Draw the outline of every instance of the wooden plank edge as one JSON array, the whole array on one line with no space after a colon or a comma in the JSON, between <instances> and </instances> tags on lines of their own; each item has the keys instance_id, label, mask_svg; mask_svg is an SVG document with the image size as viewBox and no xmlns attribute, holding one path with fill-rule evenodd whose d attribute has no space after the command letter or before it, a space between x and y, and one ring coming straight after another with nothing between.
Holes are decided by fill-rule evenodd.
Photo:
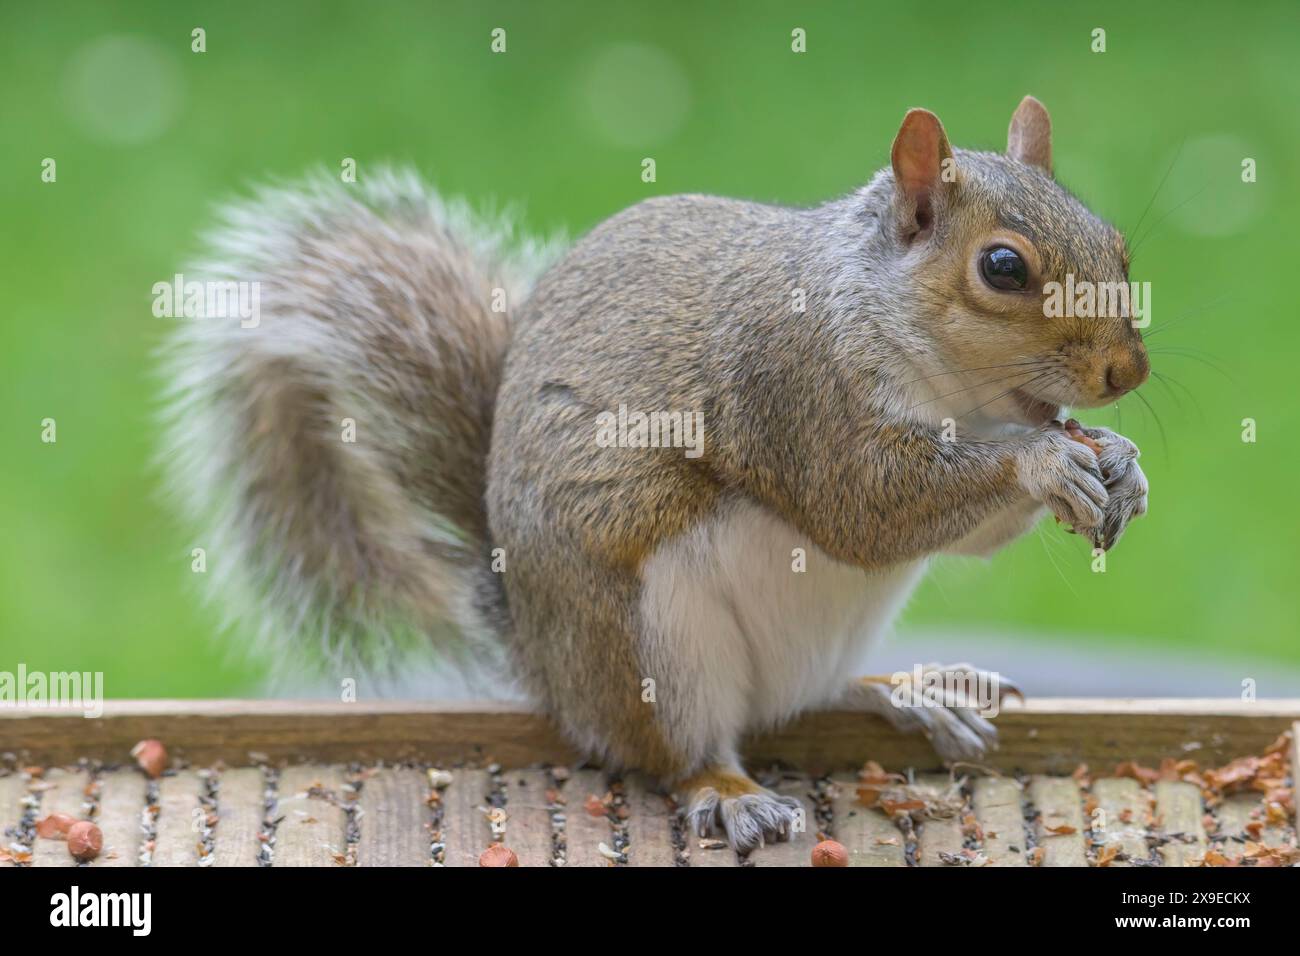
<instances>
[{"instance_id":1,"label":"wooden plank edge","mask_svg":"<svg viewBox=\"0 0 1300 956\"><path fill-rule=\"evenodd\" d=\"M482 699L435 701L404 699L380 699L346 704L337 700L238 698L196 699L158 699L107 699L103 704L104 716L145 716L202 715L207 716L294 715L405 714L466 714L535 715L535 708L522 701ZM1003 705L1003 713L1101 713L1105 714L1287 716L1300 723L1300 698L1276 698L1245 701L1237 697L1215 698L1105 698L1033 697L1021 703L1012 698ZM79 705L19 705L1 703L0 719L48 716L73 716L88 720ZM833 713L857 713L853 711L827 711Z\"/></svg>"},{"instance_id":2,"label":"wooden plank edge","mask_svg":"<svg viewBox=\"0 0 1300 956\"><path fill-rule=\"evenodd\" d=\"M162 701L105 701L103 717L86 719L78 708L0 707L0 749L17 752L25 762L49 765L70 764L83 757L112 763L129 761L129 750L140 738L162 738L170 753L197 763L249 764L252 752L272 761L399 761L417 759L446 764L498 762L506 766L575 762L581 759L543 716L520 703L383 701L352 704L278 700ZM1261 751L1300 718L1300 700L1243 702L1238 699L1038 699L1022 707L1006 708L996 720L1002 745L981 763L1006 772L1067 773L1083 762L1100 771L1127 760L1155 765L1164 757L1190 757L1205 767ZM939 762L922 736L900 734L875 715L843 710L808 714L783 729L747 741L746 759L757 766L783 761L817 773L856 768L868 757L890 767L938 768Z\"/></svg>"}]
</instances>

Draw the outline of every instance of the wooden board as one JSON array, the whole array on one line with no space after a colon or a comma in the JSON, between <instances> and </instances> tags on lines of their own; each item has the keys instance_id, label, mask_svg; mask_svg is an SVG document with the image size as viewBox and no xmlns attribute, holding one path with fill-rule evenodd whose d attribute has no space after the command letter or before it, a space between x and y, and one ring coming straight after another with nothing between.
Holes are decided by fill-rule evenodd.
<instances>
[{"instance_id":1,"label":"wooden board","mask_svg":"<svg viewBox=\"0 0 1300 956\"><path fill-rule=\"evenodd\" d=\"M520 867L550 867L554 858L554 832L546 792L551 786L547 772L543 770L503 771L502 778L506 795L506 808L507 820L503 843L517 854Z\"/></svg>"},{"instance_id":2,"label":"wooden board","mask_svg":"<svg viewBox=\"0 0 1300 956\"><path fill-rule=\"evenodd\" d=\"M723 838L720 833L705 838L693 833L688 833L686 847L690 867L707 868L730 868L740 866L740 860L736 853L727 846L715 846Z\"/></svg>"},{"instance_id":3,"label":"wooden board","mask_svg":"<svg viewBox=\"0 0 1300 956\"><path fill-rule=\"evenodd\" d=\"M612 865L612 861L600 852L599 847L602 843L612 848L613 835L610 821L607 816L596 817L587 812L584 805L589 795L604 797L608 790L605 774L600 770L583 770L573 771L561 790L566 802L564 806L566 855L565 862L566 867L600 867Z\"/></svg>"},{"instance_id":4,"label":"wooden board","mask_svg":"<svg viewBox=\"0 0 1300 956\"><path fill-rule=\"evenodd\" d=\"M486 771L472 770L458 770L453 772L453 781L443 792L444 819L443 832L446 845L444 865L450 867L478 866L479 856L493 841L486 815L487 795L491 785L490 776Z\"/></svg>"},{"instance_id":5,"label":"wooden board","mask_svg":"<svg viewBox=\"0 0 1300 956\"><path fill-rule=\"evenodd\" d=\"M1131 860L1142 861L1149 859L1150 852L1147 840L1147 822L1150 816L1150 794L1133 778L1097 778L1092 783L1091 791L1100 812L1094 818L1097 823L1092 830L1094 840L1105 847L1117 845L1125 859L1116 858L1108 865L1118 867L1132 866Z\"/></svg>"},{"instance_id":6,"label":"wooden board","mask_svg":"<svg viewBox=\"0 0 1300 956\"><path fill-rule=\"evenodd\" d=\"M54 813L64 813L79 820L87 819L84 791L90 779L88 772L49 768L42 778L33 782L33 789L40 791L40 803L38 820ZM33 864L37 866L76 866L77 862L68 851L66 841L62 839L37 838L33 847Z\"/></svg>"},{"instance_id":7,"label":"wooden board","mask_svg":"<svg viewBox=\"0 0 1300 956\"><path fill-rule=\"evenodd\" d=\"M277 806L278 823L272 865L279 867L338 865L338 859L346 852L345 829L346 814L337 802L343 799L345 776L342 768L316 765L301 765L287 768L280 773ZM334 798L330 799L310 793L317 786Z\"/></svg>"},{"instance_id":8,"label":"wooden board","mask_svg":"<svg viewBox=\"0 0 1300 956\"><path fill-rule=\"evenodd\" d=\"M1169 779L1145 788L1134 779L1098 777L1083 787L1067 775L981 777L954 791L950 775L931 775L903 765L887 768L957 797L958 813L918 818L910 848L902 830L880 810L858 804L856 777L789 770L762 778L766 785L801 802L805 831L739 858L729 847L702 847L699 835L681 833L673 803L638 774L607 778L603 771L562 765L438 769L434 778L422 768L333 764L206 768L177 762L183 769L151 782L134 767L109 768L98 773L49 767L28 780L18 773L0 774L0 818L17 825L25 804L39 804L38 818L54 811L94 819L104 832L105 848L94 866L258 865L430 865L440 851L447 866L477 866L481 852L498 839L514 850L523 866L555 866L562 834L566 866L808 866L819 826L845 846L853 866L958 865L982 862L975 849L992 865L1082 866L1111 846L1137 862L1173 866L1198 865L1210 848L1236 859L1251 841L1277 847L1295 846L1295 821L1263 820L1260 794L1252 791L1226 795L1211 811L1208 825L1199 785ZM35 865L72 865L64 841L37 840ZM604 812L594 816L584 808L589 796L599 797ZM625 846L626 858L611 861L609 854Z\"/></svg>"},{"instance_id":9,"label":"wooden board","mask_svg":"<svg viewBox=\"0 0 1300 956\"><path fill-rule=\"evenodd\" d=\"M1020 867L1028 865L1028 843L1024 823L1022 788L1016 781L1008 778L985 777L975 781L973 788L972 806L983 835L982 849L990 865Z\"/></svg>"},{"instance_id":10,"label":"wooden board","mask_svg":"<svg viewBox=\"0 0 1300 956\"><path fill-rule=\"evenodd\" d=\"M1245 792L1228 796L1213 813L1219 827L1214 834L1215 842L1220 844L1222 851L1229 857L1240 856L1246 840L1262 843L1266 846L1280 847L1288 845L1293 837L1289 828L1267 823L1263 810L1265 806L1263 794L1256 792ZM1252 835L1245 827L1254 824L1258 825L1258 836Z\"/></svg>"},{"instance_id":11,"label":"wooden board","mask_svg":"<svg viewBox=\"0 0 1300 956\"><path fill-rule=\"evenodd\" d=\"M960 856L964 841L960 816L928 819L918 823L918 847L917 858L920 865L929 867L950 865L941 855ZM951 786L951 779L945 775L926 775L917 778L917 782L933 787L941 791Z\"/></svg>"},{"instance_id":12,"label":"wooden board","mask_svg":"<svg viewBox=\"0 0 1300 956\"><path fill-rule=\"evenodd\" d=\"M1168 839L1158 849L1165 866L1191 866L1199 864L1206 851L1206 836L1202 820L1204 811L1200 790L1193 784L1174 781L1158 781L1155 786L1157 830Z\"/></svg>"},{"instance_id":13,"label":"wooden board","mask_svg":"<svg viewBox=\"0 0 1300 956\"><path fill-rule=\"evenodd\" d=\"M664 795L656 792L641 774L633 774L624 778L630 815L628 821L628 835L629 843L627 854L629 865L666 867L675 865L672 841L672 825L667 799Z\"/></svg>"},{"instance_id":14,"label":"wooden board","mask_svg":"<svg viewBox=\"0 0 1300 956\"><path fill-rule=\"evenodd\" d=\"M857 798L857 779L841 777L835 779L836 793L832 801L833 838L847 849L850 867L883 866L895 867L907 865L904 835L880 809L864 807Z\"/></svg>"},{"instance_id":15,"label":"wooden board","mask_svg":"<svg viewBox=\"0 0 1300 956\"><path fill-rule=\"evenodd\" d=\"M220 774L218 796L218 819L214 841L212 865L222 867L257 865L263 844L259 837L265 815L265 775L260 768L247 767L243 768L224 769Z\"/></svg>"},{"instance_id":16,"label":"wooden board","mask_svg":"<svg viewBox=\"0 0 1300 956\"><path fill-rule=\"evenodd\" d=\"M365 780L358 800L360 833L357 860L358 866L383 866L406 867L429 866L431 858L428 823L432 817L425 801L430 790L427 774L421 770L402 768L380 768Z\"/></svg>"},{"instance_id":17,"label":"wooden board","mask_svg":"<svg viewBox=\"0 0 1300 956\"><path fill-rule=\"evenodd\" d=\"M122 769L104 773L100 781L99 808L97 820L103 835L103 850L93 865L113 868L137 866L139 860L142 837L142 813L144 809L147 783L143 775L136 769Z\"/></svg>"},{"instance_id":18,"label":"wooden board","mask_svg":"<svg viewBox=\"0 0 1300 956\"><path fill-rule=\"evenodd\" d=\"M199 828L196 815L201 813L199 797L204 785L195 771L187 770L159 779L159 812L157 822L155 847L151 865L157 867L186 866L197 865L198 858Z\"/></svg>"},{"instance_id":19,"label":"wooden board","mask_svg":"<svg viewBox=\"0 0 1300 956\"><path fill-rule=\"evenodd\" d=\"M1044 849L1040 865L1049 867L1068 866L1087 866L1083 812L1083 798L1077 783L1071 777L1048 777L1037 775L1030 782L1029 797L1034 809L1038 811L1036 843ZM1053 828L1072 828L1072 833L1053 832Z\"/></svg>"},{"instance_id":20,"label":"wooden board","mask_svg":"<svg viewBox=\"0 0 1300 956\"><path fill-rule=\"evenodd\" d=\"M27 782L20 773L14 772L0 777L0 849L8 849L12 837L6 832L18 825L23 813L23 801L28 796Z\"/></svg>"},{"instance_id":21,"label":"wooden board","mask_svg":"<svg viewBox=\"0 0 1300 956\"><path fill-rule=\"evenodd\" d=\"M439 703L389 701L350 704L294 701L162 701L106 701L102 718L87 722L77 708L0 708L0 739L26 763L64 764L85 758L114 763L125 761L136 741L163 735L171 754L198 764L248 765L251 752L273 760L376 763L420 760L446 766L497 761L508 767L581 762L545 718L523 705L492 702ZM1169 755L1191 756L1204 767L1262 751L1300 715L1300 701L1069 699L1032 699L1022 707L1009 700L996 720L1002 745L981 762L999 771L1068 774L1081 762L1103 769L1129 759L1154 766ZM886 767L938 768L939 761L923 737L898 733L882 719L855 710L811 713L782 730L747 741L744 754L756 767L782 764L822 770L856 770L868 754Z\"/></svg>"}]
</instances>

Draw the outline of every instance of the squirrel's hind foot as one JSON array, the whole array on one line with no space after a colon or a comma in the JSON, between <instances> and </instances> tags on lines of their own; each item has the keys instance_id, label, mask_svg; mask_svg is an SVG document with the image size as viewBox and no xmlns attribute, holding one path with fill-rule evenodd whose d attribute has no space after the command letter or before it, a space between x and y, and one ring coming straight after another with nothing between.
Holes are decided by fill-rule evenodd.
<instances>
[{"instance_id":1,"label":"squirrel's hind foot","mask_svg":"<svg viewBox=\"0 0 1300 956\"><path fill-rule=\"evenodd\" d=\"M745 854L766 844L789 840L796 827L804 824L802 806L796 798L777 794L764 788L739 771L723 769L711 769L695 775L683 782L680 789L690 791L690 799L684 814L688 832L704 837L721 831L735 852Z\"/></svg>"}]
</instances>

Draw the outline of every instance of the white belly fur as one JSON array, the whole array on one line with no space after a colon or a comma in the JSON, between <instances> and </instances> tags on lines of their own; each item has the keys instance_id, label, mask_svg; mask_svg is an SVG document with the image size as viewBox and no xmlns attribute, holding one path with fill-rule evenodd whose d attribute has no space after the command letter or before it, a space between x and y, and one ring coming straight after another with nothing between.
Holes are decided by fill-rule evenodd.
<instances>
[{"instance_id":1,"label":"white belly fur","mask_svg":"<svg viewBox=\"0 0 1300 956\"><path fill-rule=\"evenodd\" d=\"M647 671L672 681L672 674L694 674L691 696L666 694L661 702L671 709L661 715L676 738L698 757L726 757L740 733L776 724L808 708L830 703L843 694L868 644L890 625L926 569L924 559L872 574L832 559L786 522L753 503L736 503L719 510L712 519L658 548L643 568L642 619L649 636ZM806 552L806 571L793 571L795 548Z\"/></svg>"}]
</instances>

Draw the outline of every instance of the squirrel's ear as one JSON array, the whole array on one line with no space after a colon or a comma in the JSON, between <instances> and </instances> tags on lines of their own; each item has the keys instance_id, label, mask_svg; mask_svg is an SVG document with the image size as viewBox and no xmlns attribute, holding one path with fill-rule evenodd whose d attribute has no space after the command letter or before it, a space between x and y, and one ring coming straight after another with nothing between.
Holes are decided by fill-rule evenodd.
<instances>
[{"instance_id":1,"label":"squirrel's ear","mask_svg":"<svg viewBox=\"0 0 1300 956\"><path fill-rule=\"evenodd\" d=\"M933 224L936 197L947 186L956 181L956 171L951 149L943 127L937 116L925 109L911 109L906 114L892 146L891 161L898 192L901 200L900 213L904 219L903 228L909 238L928 232Z\"/></svg>"},{"instance_id":2,"label":"squirrel's ear","mask_svg":"<svg viewBox=\"0 0 1300 956\"><path fill-rule=\"evenodd\" d=\"M1009 126L1007 152L1012 159L1030 165L1037 166L1050 175L1052 171L1051 138L1051 119L1046 109L1035 97L1026 95L1013 115Z\"/></svg>"}]
</instances>

